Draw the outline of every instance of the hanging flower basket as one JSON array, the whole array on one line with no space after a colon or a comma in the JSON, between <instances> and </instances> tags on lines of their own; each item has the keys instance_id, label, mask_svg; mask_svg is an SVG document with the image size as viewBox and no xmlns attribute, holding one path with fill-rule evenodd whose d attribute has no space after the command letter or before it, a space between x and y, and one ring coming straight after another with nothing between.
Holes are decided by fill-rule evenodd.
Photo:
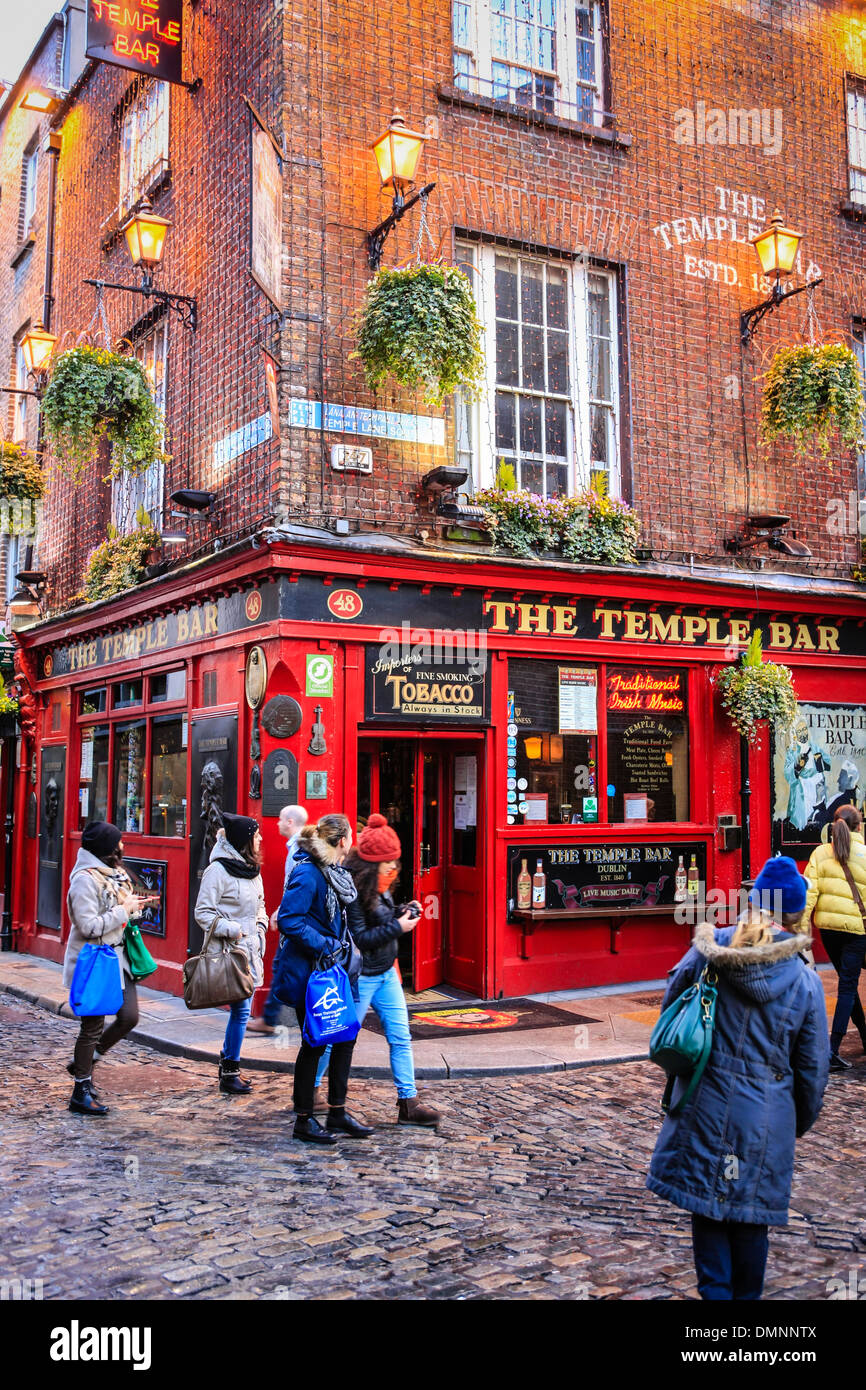
<instances>
[{"instance_id":1,"label":"hanging flower basket","mask_svg":"<svg viewBox=\"0 0 866 1390\"><path fill-rule=\"evenodd\" d=\"M1 676L0 679L0 739L15 737L18 732L18 725L17 718L19 711L19 701L16 695L10 694Z\"/></svg>"},{"instance_id":2,"label":"hanging flower basket","mask_svg":"<svg viewBox=\"0 0 866 1390\"><path fill-rule=\"evenodd\" d=\"M760 723L767 721L786 731L793 727L797 713L797 702L790 668L781 664L762 660L762 639L760 630L756 630L739 662L723 669L716 680L722 696L722 704L739 733L753 744L758 740Z\"/></svg>"},{"instance_id":3,"label":"hanging flower basket","mask_svg":"<svg viewBox=\"0 0 866 1390\"><path fill-rule=\"evenodd\" d=\"M153 526L138 529L130 534L121 536L113 533L94 550L89 558L81 599L86 602L105 600L129 589L142 581L149 554L161 547L161 538Z\"/></svg>"},{"instance_id":4,"label":"hanging flower basket","mask_svg":"<svg viewBox=\"0 0 866 1390\"><path fill-rule=\"evenodd\" d=\"M63 468L78 482L89 464L96 460L103 440L112 448L110 476L115 477L124 471L141 472L157 459L166 457L162 448L163 421L153 398L150 384L144 369L136 359L102 348L80 345L60 355L55 365L42 402L45 431Z\"/></svg>"},{"instance_id":5,"label":"hanging flower basket","mask_svg":"<svg viewBox=\"0 0 866 1390\"><path fill-rule=\"evenodd\" d=\"M0 440L0 497L27 500L38 500L44 495L44 477L42 469L35 456L21 445Z\"/></svg>"},{"instance_id":6,"label":"hanging flower basket","mask_svg":"<svg viewBox=\"0 0 866 1390\"><path fill-rule=\"evenodd\" d=\"M862 443L864 404L864 382L855 353L843 344L805 345L780 349L774 356L764 379L761 416L761 436L768 443L780 438L792 439L799 453L804 453L811 442L824 458L829 453L831 436L835 430L845 446L860 447Z\"/></svg>"},{"instance_id":7,"label":"hanging flower basket","mask_svg":"<svg viewBox=\"0 0 866 1390\"><path fill-rule=\"evenodd\" d=\"M463 272L452 266L424 263L403 269L380 269L369 283L358 321L358 343L355 355L361 360L369 387L376 391L389 377L408 389L422 389L426 404L438 406L460 386L471 395L479 394L483 380L484 362L481 344L481 327L470 282Z\"/></svg>"}]
</instances>

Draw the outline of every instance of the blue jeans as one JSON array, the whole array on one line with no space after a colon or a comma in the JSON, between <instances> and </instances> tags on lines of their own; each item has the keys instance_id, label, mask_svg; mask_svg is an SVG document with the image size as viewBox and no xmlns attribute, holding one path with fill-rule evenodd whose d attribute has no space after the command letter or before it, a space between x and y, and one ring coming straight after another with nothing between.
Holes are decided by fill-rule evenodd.
<instances>
[{"instance_id":1,"label":"blue jeans","mask_svg":"<svg viewBox=\"0 0 866 1390\"><path fill-rule=\"evenodd\" d=\"M242 1046L251 1010L252 998L248 998L235 1002L230 1007L229 1019L226 1030L223 1047L224 1056L226 1060L235 1061L239 1060Z\"/></svg>"},{"instance_id":2,"label":"blue jeans","mask_svg":"<svg viewBox=\"0 0 866 1390\"><path fill-rule=\"evenodd\" d=\"M371 1005L382 1023L389 1046L391 1070L400 1100L417 1096L407 1005L396 967L392 967L381 975L360 975L355 986L358 1022L362 1022ZM315 1085L319 1085L327 1069L330 1049L326 1049L317 1069Z\"/></svg>"},{"instance_id":3,"label":"blue jeans","mask_svg":"<svg viewBox=\"0 0 866 1390\"><path fill-rule=\"evenodd\" d=\"M764 1225L727 1221L717 1221L693 1214L692 1219L693 1246L699 1293L702 1300L717 1301L735 1300L739 1301L760 1300L762 1292L768 1249L768 1227Z\"/></svg>"},{"instance_id":4,"label":"blue jeans","mask_svg":"<svg viewBox=\"0 0 866 1390\"><path fill-rule=\"evenodd\" d=\"M262 1018L265 1024L275 1028L280 1022L283 1005L274 994L272 982L263 1010ZM285 938L281 935L279 940L272 967L272 981L276 966L276 958L282 948Z\"/></svg>"}]
</instances>

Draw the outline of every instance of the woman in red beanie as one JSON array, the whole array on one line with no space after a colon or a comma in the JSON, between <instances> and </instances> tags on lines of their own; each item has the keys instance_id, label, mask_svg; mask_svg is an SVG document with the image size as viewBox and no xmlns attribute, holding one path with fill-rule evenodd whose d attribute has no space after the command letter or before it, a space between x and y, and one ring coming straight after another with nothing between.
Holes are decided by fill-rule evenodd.
<instances>
[{"instance_id":1,"label":"woman in red beanie","mask_svg":"<svg viewBox=\"0 0 866 1390\"><path fill-rule=\"evenodd\" d=\"M439 1112L418 1100L406 1002L396 964L399 940L404 933L414 930L422 905L413 901L400 912L395 906L390 891L399 874L401 847L398 836L382 814L373 813L344 863L354 880L358 896L347 908L348 928L364 959L357 985L357 1006L359 1023L372 1005L381 1022L389 1045L391 1068L398 1094L398 1123L434 1126L439 1123ZM328 1067L327 1052L319 1064L317 1086Z\"/></svg>"}]
</instances>

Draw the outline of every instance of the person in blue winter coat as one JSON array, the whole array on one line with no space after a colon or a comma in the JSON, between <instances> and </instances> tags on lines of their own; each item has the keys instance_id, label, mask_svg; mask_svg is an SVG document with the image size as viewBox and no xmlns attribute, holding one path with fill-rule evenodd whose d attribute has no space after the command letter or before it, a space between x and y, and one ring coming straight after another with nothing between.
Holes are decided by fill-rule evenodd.
<instances>
[{"instance_id":1,"label":"person in blue winter coat","mask_svg":"<svg viewBox=\"0 0 866 1390\"><path fill-rule=\"evenodd\" d=\"M273 989L277 999L295 1009L302 1032L302 1042L295 1061L293 1103L296 1116L293 1137L305 1143L335 1144L338 1133L359 1140L374 1132L347 1112L346 1103L354 1040L332 1044L328 1075L329 1087L327 1128L320 1125L313 1115L316 1071L326 1045L314 1047L303 1036L307 984L318 961L324 966L336 961L346 965L346 941L350 941L345 921L345 907L357 897L354 881L341 863L352 845L352 827L343 814L328 814L315 825L306 825L300 832L292 872L286 884L276 923L284 939L274 965Z\"/></svg>"},{"instance_id":2,"label":"person in blue winter coat","mask_svg":"<svg viewBox=\"0 0 866 1390\"><path fill-rule=\"evenodd\" d=\"M787 1224L796 1137L806 1134L819 1114L828 1075L827 1021L821 980L799 955L810 945L810 936L796 933L806 902L807 885L793 860L779 856L766 862L754 885L749 907L735 928L698 927L692 948L672 971L663 1002L663 1010L698 980L705 966L717 979L718 996L711 1054L693 1098L677 1113L666 1116L655 1148L646 1185L653 1192L691 1213L694 1256L700 1297L706 1300L756 1300L761 1298L768 1248L768 1226ZM673 1109L688 1083L688 1077L677 1080L672 1097ZM772 900L774 913L760 907Z\"/></svg>"}]
</instances>

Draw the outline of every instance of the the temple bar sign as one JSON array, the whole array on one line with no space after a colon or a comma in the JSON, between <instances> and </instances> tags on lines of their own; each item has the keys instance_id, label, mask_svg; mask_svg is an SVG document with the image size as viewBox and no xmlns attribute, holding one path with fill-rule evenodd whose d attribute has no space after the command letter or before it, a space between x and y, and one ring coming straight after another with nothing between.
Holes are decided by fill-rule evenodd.
<instances>
[{"instance_id":1,"label":"the temple bar sign","mask_svg":"<svg viewBox=\"0 0 866 1390\"><path fill-rule=\"evenodd\" d=\"M183 0L88 0L86 53L89 57L153 76L164 81L182 84L182 52Z\"/></svg>"}]
</instances>

